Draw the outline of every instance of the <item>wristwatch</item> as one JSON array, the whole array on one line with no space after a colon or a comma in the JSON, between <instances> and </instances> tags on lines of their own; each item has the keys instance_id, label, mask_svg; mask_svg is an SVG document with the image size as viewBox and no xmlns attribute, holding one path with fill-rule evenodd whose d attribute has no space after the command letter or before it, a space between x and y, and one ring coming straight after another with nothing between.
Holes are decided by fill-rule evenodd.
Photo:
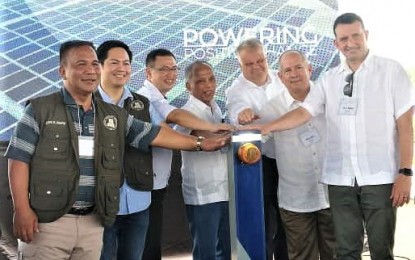
<instances>
[{"instance_id":1,"label":"wristwatch","mask_svg":"<svg viewBox=\"0 0 415 260\"><path fill-rule=\"evenodd\" d=\"M406 176L413 176L413 174L412 169L406 168L402 168L400 169L399 170L399 174L402 174Z\"/></svg>"},{"instance_id":2,"label":"wristwatch","mask_svg":"<svg viewBox=\"0 0 415 260\"><path fill-rule=\"evenodd\" d=\"M201 147L202 141L206 138L202 136L198 136L196 142L196 148L195 146L196 151L203 151L202 146Z\"/></svg>"}]
</instances>

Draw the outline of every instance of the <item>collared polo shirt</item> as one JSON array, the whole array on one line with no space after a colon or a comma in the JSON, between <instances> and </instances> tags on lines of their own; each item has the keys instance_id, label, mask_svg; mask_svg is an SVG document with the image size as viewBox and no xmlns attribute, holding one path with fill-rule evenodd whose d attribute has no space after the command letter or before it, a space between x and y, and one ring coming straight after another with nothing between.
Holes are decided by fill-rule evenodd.
<instances>
[{"instance_id":1,"label":"collared polo shirt","mask_svg":"<svg viewBox=\"0 0 415 260\"><path fill-rule=\"evenodd\" d=\"M257 114L261 111L262 107L270 100L276 96L281 91L285 88L281 81L277 76L277 71L268 71L268 80L263 86L259 86L248 80L241 74L226 91L226 95L227 99L226 106L231 124L235 125L239 125L238 118L238 114L245 109L250 108ZM271 158L275 158L275 153L273 148L272 139L262 145L263 154Z\"/></svg>"},{"instance_id":2,"label":"collared polo shirt","mask_svg":"<svg viewBox=\"0 0 415 260\"><path fill-rule=\"evenodd\" d=\"M354 73L352 97L344 96L343 89L346 83L345 79L351 72L347 64L343 63L325 73L314 89L310 92L302 106L314 116L320 114L325 114L327 125L327 145L325 161L323 169L322 182L333 185L354 186L356 179L358 186L388 184L394 182L396 177L399 165L398 137L396 120L414 105L413 90L408 75L401 65L395 61L370 54ZM357 107L355 115L340 115L340 104L353 98L357 101Z\"/></svg>"},{"instance_id":3,"label":"collared polo shirt","mask_svg":"<svg viewBox=\"0 0 415 260\"><path fill-rule=\"evenodd\" d=\"M40 130L35 118L32 106L29 104L26 108L22 117L18 122L12 136L7 150L5 156L10 159L17 160L30 164L36 148L36 144L38 143ZM150 145L152 141L158 134L161 127L135 120L132 116L128 116L125 132L126 136L125 143L142 150L148 151ZM94 204L95 192L95 181L94 158L80 158L80 173L79 188L76 195L76 201L73 207L85 207ZM64 87L60 90L63 97L63 101L71 115L74 126L78 135L86 135L93 136L95 121L94 116L95 110L92 105L91 110L84 112L81 106L78 106L68 91Z\"/></svg>"},{"instance_id":4,"label":"collared polo shirt","mask_svg":"<svg viewBox=\"0 0 415 260\"><path fill-rule=\"evenodd\" d=\"M321 174L325 153L326 124L324 115L318 115L306 123L294 129L272 133L273 137L276 154L278 161L278 171L279 175L278 192L279 207L290 211L302 213L318 211L329 207L328 194L327 185L320 183ZM301 101L296 100L292 97L287 89L285 89L267 103L263 108L259 115L263 118L270 120L276 119L288 112L300 106ZM307 138L314 141L307 142ZM311 84L311 88L315 87Z\"/></svg>"},{"instance_id":5,"label":"collared polo shirt","mask_svg":"<svg viewBox=\"0 0 415 260\"><path fill-rule=\"evenodd\" d=\"M220 151L206 152L201 151L197 152L182 151L182 191L185 204L190 205L200 205L223 201L228 201L229 197L228 192L227 163L227 154L219 150ZM220 109L216 102L212 101L210 106L190 95L188 102L182 108L191 112L201 119L214 124L220 123L222 119L222 114ZM176 125L175 129L181 133L190 134L192 130Z\"/></svg>"},{"instance_id":6,"label":"collared polo shirt","mask_svg":"<svg viewBox=\"0 0 415 260\"><path fill-rule=\"evenodd\" d=\"M159 124L165 121L169 113L177 108L173 106L168 103L168 102L158 89L150 81L146 80L143 87L139 89L137 93L142 95L148 98L150 102L150 113L151 119L153 124ZM167 186L171 171L172 153L171 149L166 149L157 147L153 147L152 152L153 160L154 182L153 190L162 189Z\"/></svg>"}]
</instances>

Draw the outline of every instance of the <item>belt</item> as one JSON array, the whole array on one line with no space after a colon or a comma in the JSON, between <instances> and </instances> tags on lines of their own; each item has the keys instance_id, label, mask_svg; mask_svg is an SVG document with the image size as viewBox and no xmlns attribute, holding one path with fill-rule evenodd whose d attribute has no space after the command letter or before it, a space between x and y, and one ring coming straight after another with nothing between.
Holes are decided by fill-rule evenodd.
<instances>
[{"instance_id":1,"label":"belt","mask_svg":"<svg viewBox=\"0 0 415 260\"><path fill-rule=\"evenodd\" d=\"M77 215L87 215L93 212L94 208L93 205L92 207L80 208L71 208L68 213L68 214Z\"/></svg>"}]
</instances>

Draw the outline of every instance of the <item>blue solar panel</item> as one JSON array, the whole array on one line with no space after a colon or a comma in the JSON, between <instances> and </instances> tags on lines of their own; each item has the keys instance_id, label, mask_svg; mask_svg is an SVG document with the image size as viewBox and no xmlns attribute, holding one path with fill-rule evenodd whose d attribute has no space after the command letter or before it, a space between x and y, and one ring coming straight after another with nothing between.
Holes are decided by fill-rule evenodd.
<instances>
[{"instance_id":1,"label":"blue solar panel","mask_svg":"<svg viewBox=\"0 0 415 260\"><path fill-rule=\"evenodd\" d=\"M8 140L13 126L21 114L24 102L29 98L45 94L57 89L62 84L58 72L58 51L61 42L72 39L83 39L92 41L97 45L108 39L120 39L129 44L134 54L133 70L130 88L137 89L141 87L145 77L144 70L144 59L149 50L158 47L168 48L174 52L182 68L197 58L211 61L218 79L218 89L217 98L222 107L224 103L224 91L239 74L239 66L233 54L233 46L249 29L253 30L255 36L261 38L261 34L268 35L267 39L262 39L268 48L269 63L275 68L278 55L286 49L294 48L303 50L307 53L314 68L313 79L317 78L324 70L340 62L332 43L332 35L323 35L319 32L330 31L338 6L336 0L308 0L306 6L297 5L287 0L270 1L266 0L227 1L219 0L198 1L180 0L176 1L166 0L138 1L129 0L111 1L103 0L87 1L33 0L28 1L15 0L0 2L0 141ZM180 107L186 100L187 94L182 77L168 96L172 103ZM305 44L289 37L283 43L283 29L294 34L299 31L308 39L317 38L315 42ZM194 42L187 38L184 30L192 30L196 34ZM209 47L204 43L213 43Z\"/></svg>"}]
</instances>

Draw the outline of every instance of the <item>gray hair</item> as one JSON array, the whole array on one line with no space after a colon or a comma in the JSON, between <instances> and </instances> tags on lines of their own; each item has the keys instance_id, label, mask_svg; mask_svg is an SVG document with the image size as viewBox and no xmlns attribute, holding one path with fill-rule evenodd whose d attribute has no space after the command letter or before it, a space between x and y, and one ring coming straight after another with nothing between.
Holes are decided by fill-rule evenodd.
<instances>
[{"instance_id":1,"label":"gray hair","mask_svg":"<svg viewBox=\"0 0 415 260\"><path fill-rule=\"evenodd\" d=\"M192 78L193 74L194 67L200 65L204 65L210 67L213 72L213 68L212 66L209 62L202 60L197 60L195 61L194 61L185 68L185 76L186 82L187 82Z\"/></svg>"},{"instance_id":2,"label":"gray hair","mask_svg":"<svg viewBox=\"0 0 415 260\"><path fill-rule=\"evenodd\" d=\"M244 40L237 46L236 51L236 57L237 57L239 61L240 59L239 55L242 50L249 49L262 49L263 52L266 57L266 50L264 46L261 42L261 41L256 38L250 38L248 39Z\"/></svg>"},{"instance_id":3,"label":"gray hair","mask_svg":"<svg viewBox=\"0 0 415 260\"><path fill-rule=\"evenodd\" d=\"M281 64L283 56L287 55L285 54L295 53L301 56L302 60L308 64L308 62L307 58L303 52L299 50L287 50L285 51L279 56L278 61L278 70L280 70L282 66Z\"/></svg>"}]
</instances>

